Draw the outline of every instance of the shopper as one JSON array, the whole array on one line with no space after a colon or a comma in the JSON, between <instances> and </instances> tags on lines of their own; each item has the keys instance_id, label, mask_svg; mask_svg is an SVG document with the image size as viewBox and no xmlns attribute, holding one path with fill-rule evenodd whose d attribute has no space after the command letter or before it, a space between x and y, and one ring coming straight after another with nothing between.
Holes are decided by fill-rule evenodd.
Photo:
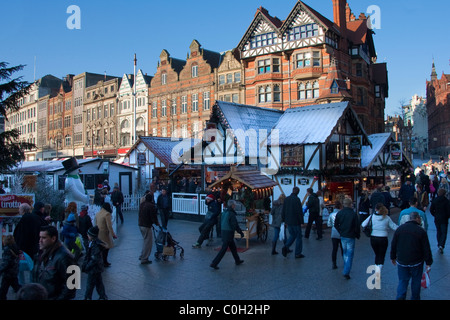
<instances>
[{"instance_id":1,"label":"shopper","mask_svg":"<svg viewBox=\"0 0 450 320\"><path fill-rule=\"evenodd\" d=\"M447 236L448 227L450 215L450 202L446 196L446 191L443 189L439 189L436 198L432 202L430 208L430 212L434 218L437 234L436 233L437 239L438 249L441 254L443 254L446 242Z\"/></svg>"},{"instance_id":2,"label":"shopper","mask_svg":"<svg viewBox=\"0 0 450 320\"><path fill-rule=\"evenodd\" d=\"M98 238L104 243L105 249L103 252L103 259L105 267L109 267L111 265L108 261L109 250L114 247L114 241L117 237L113 229L112 224L112 219L111 215L112 211L110 203L106 202L102 205L102 209L96 214L95 219L95 224L99 229L99 234Z\"/></svg>"},{"instance_id":3,"label":"shopper","mask_svg":"<svg viewBox=\"0 0 450 320\"><path fill-rule=\"evenodd\" d=\"M391 219L388 214L388 209L380 202L376 207L375 213L373 214L364 221L361 226L364 228L370 223L372 224L372 230L370 240L371 246L375 254L375 264L377 267L378 277L384 264L386 254L388 246L388 233L391 228L394 232L398 227Z\"/></svg>"},{"instance_id":4,"label":"shopper","mask_svg":"<svg viewBox=\"0 0 450 320\"><path fill-rule=\"evenodd\" d=\"M351 271L354 254L355 244L356 239L360 239L360 226L359 222L358 215L352 208L353 203L351 198L345 198L343 202L343 209L337 213L334 225L341 236L341 239L343 250L344 265L343 274L346 279L350 279L350 271Z\"/></svg>"},{"instance_id":5,"label":"shopper","mask_svg":"<svg viewBox=\"0 0 450 320\"><path fill-rule=\"evenodd\" d=\"M143 240L141 252L139 259L141 262L141 264L149 264L153 262L149 258L152 250L153 242L153 236L152 229L153 225L159 226L159 223L157 215L157 210L154 198L154 194L150 191L145 195L145 201L141 203L139 209L138 224Z\"/></svg>"},{"instance_id":6,"label":"shopper","mask_svg":"<svg viewBox=\"0 0 450 320\"><path fill-rule=\"evenodd\" d=\"M117 215L118 215L121 221L121 224L123 224L124 220L122 210L122 205L124 202L124 198L123 194L120 190L119 186L117 185L115 185L111 194L111 201L114 206L115 206Z\"/></svg>"},{"instance_id":7,"label":"shopper","mask_svg":"<svg viewBox=\"0 0 450 320\"><path fill-rule=\"evenodd\" d=\"M285 194L281 194L278 199L279 200L274 201L273 206L271 210L272 220L271 226L273 227L274 231L274 233L272 243L272 255L275 255L279 253L276 250L277 243L279 239L280 235L281 228L282 222L282 213L284 201L286 198ZM285 245L286 241L286 237L285 236L283 242Z\"/></svg>"},{"instance_id":8,"label":"shopper","mask_svg":"<svg viewBox=\"0 0 450 320\"><path fill-rule=\"evenodd\" d=\"M299 192L300 191L298 187L294 187L291 195L286 198L283 205L282 214L282 220L287 226L289 233L289 237L282 249L282 254L285 258L290 250L290 246L296 241L295 250L295 258L302 258L306 257L302 253L303 249L302 236L302 232L301 225L304 224L303 210L302 207L301 202L298 196Z\"/></svg>"},{"instance_id":9,"label":"shopper","mask_svg":"<svg viewBox=\"0 0 450 320\"><path fill-rule=\"evenodd\" d=\"M16 293L20 288L18 277L19 271L19 258L20 252L18 247L15 242L14 238L11 234L5 237L0 268L0 278L2 275L2 279L0 287L0 300L6 300L9 287L12 287Z\"/></svg>"},{"instance_id":10,"label":"shopper","mask_svg":"<svg viewBox=\"0 0 450 320\"><path fill-rule=\"evenodd\" d=\"M341 237L334 225L335 223L335 219L338 212L342 210L342 205L340 201L336 201L334 205L334 211L330 214L328 219L327 226L332 228L331 232L332 248L332 267L333 269L337 269L337 253L340 246L341 251L341 255L343 255L343 250L341 242Z\"/></svg>"},{"instance_id":11,"label":"shopper","mask_svg":"<svg viewBox=\"0 0 450 320\"><path fill-rule=\"evenodd\" d=\"M238 232L244 238L244 234L239 225L237 221L235 209L236 205L236 200L229 200L227 204L227 209L222 212L221 223L222 246L219 252L210 265L211 268L215 269L219 269L218 265L229 248L233 256L236 265L241 265L244 261L240 259L234 239L235 232Z\"/></svg>"},{"instance_id":12,"label":"shopper","mask_svg":"<svg viewBox=\"0 0 450 320\"><path fill-rule=\"evenodd\" d=\"M305 231L305 239L309 239L310 232L312 227L312 224L315 223L317 235L317 240L322 240L323 236L322 229L322 225L323 221L322 220L320 202L318 196L314 192L312 188L308 188L307 193L308 199L306 203L306 210L309 212L308 221Z\"/></svg>"},{"instance_id":13,"label":"shopper","mask_svg":"<svg viewBox=\"0 0 450 320\"><path fill-rule=\"evenodd\" d=\"M99 296L99 300L107 300L108 298L105 292L105 288L102 277L102 272L104 271L103 256L104 245L102 241L98 239L99 230L100 229L96 226L89 229L87 234L88 234L89 243L88 246L85 259L82 266L82 271L88 274L87 284L85 294L85 300L92 300L92 294L95 287Z\"/></svg>"},{"instance_id":14,"label":"shopper","mask_svg":"<svg viewBox=\"0 0 450 320\"><path fill-rule=\"evenodd\" d=\"M218 222L218 218L221 212L219 204L215 199L214 195L210 194L205 198L205 203L208 209L206 214L204 223L199 227L200 235L196 243L191 246L194 248L200 248L204 240L209 238L212 229Z\"/></svg>"},{"instance_id":15,"label":"shopper","mask_svg":"<svg viewBox=\"0 0 450 320\"><path fill-rule=\"evenodd\" d=\"M165 229L167 229L170 212L170 199L166 189L164 187L161 191L161 193L157 198L157 203L156 203L162 226Z\"/></svg>"},{"instance_id":16,"label":"shopper","mask_svg":"<svg viewBox=\"0 0 450 320\"><path fill-rule=\"evenodd\" d=\"M412 300L420 300L421 282L425 262L428 270L431 268L433 261L429 240L426 232L421 227L421 217L418 212L413 211L410 215L409 221L399 227L396 231L392 240L390 257L393 265L398 267L398 275L399 281L397 291L397 300L405 300L409 283L411 281Z\"/></svg>"},{"instance_id":17,"label":"shopper","mask_svg":"<svg viewBox=\"0 0 450 320\"><path fill-rule=\"evenodd\" d=\"M45 287L48 293L48 299L53 300L64 300L73 299L76 293L76 289L70 289L67 285L67 281L70 275L67 271L68 267L75 264L74 257L60 241L58 238L58 230L53 226L43 226L40 233L39 244L40 254L36 256L34 263L34 268L32 274L32 282L36 282L39 283Z\"/></svg>"}]
</instances>

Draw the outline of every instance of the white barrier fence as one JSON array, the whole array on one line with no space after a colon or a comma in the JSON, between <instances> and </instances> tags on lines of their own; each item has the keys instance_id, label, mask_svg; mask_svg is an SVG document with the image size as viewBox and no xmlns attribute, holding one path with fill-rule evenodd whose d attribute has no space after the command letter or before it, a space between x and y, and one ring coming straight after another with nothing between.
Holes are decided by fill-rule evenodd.
<instances>
[{"instance_id":1,"label":"white barrier fence","mask_svg":"<svg viewBox=\"0 0 450 320\"><path fill-rule=\"evenodd\" d=\"M207 209L205 202L206 194L180 193L172 193L172 212L177 213L181 213L195 215L206 215ZM140 200L144 195L124 195L124 202L122 206L122 211L139 210Z\"/></svg>"}]
</instances>

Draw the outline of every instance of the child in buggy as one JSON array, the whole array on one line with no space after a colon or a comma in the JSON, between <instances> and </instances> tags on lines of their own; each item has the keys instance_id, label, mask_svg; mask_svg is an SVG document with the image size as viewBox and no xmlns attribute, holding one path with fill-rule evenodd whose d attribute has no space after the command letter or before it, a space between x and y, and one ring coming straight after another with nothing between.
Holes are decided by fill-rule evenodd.
<instances>
[{"instance_id":1,"label":"child in buggy","mask_svg":"<svg viewBox=\"0 0 450 320\"><path fill-rule=\"evenodd\" d=\"M180 258L183 259L184 257L184 249L179 244L179 242L175 241L169 232L165 229L158 225L159 229L158 235L156 235L156 230L153 228L156 246L155 258L159 260L167 261L169 256L176 257L176 251L180 249Z\"/></svg>"}]
</instances>

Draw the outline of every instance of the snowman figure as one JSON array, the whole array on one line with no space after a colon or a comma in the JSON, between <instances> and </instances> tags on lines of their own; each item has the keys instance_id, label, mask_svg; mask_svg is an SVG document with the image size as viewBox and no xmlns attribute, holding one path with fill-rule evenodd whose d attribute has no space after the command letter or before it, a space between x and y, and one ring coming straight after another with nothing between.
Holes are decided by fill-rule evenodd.
<instances>
[{"instance_id":1,"label":"snowman figure","mask_svg":"<svg viewBox=\"0 0 450 320\"><path fill-rule=\"evenodd\" d=\"M82 166L78 164L78 163L76 158L72 157L62 162L63 167L66 171L67 176L65 180L65 184L66 198L67 203L73 202L77 202L77 208L81 208L82 204L88 205L90 197L86 192L84 185L80 178L78 169Z\"/></svg>"}]
</instances>

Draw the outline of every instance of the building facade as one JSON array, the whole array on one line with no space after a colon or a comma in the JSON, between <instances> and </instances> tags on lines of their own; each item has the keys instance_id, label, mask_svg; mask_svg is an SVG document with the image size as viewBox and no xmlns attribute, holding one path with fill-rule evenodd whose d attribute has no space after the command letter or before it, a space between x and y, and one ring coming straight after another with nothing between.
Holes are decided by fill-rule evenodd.
<instances>
[{"instance_id":1,"label":"building facade","mask_svg":"<svg viewBox=\"0 0 450 320\"><path fill-rule=\"evenodd\" d=\"M17 129L20 135L18 140L26 142L35 143L36 149L25 151L25 159L29 161L38 160L42 155L42 148L47 145L47 136L48 130L47 123L48 107L47 102L50 96L57 93L63 80L51 75L46 75L32 83L28 92L19 102L18 110L14 111L9 111L7 114L8 121L5 122L5 130L8 131L13 129Z\"/></svg>"},{"instance_id":2,"label":"building facade","mask_svg":"<svg viewBox=\"0 0 450 320\"><path fill-rule=\"evenodd\" d=\"M428 127L429 145L430 153L443 156L446 158L450 152L450 74L446 74L442 73L441 79L438 78L434 62L433 61L432 69L431 80L426 82L427 90L427 101L426 105L428 117Z\"/></svg>"},{"instance_id":3,"label":"building facade","mask_svg":"<svg viewBox=\"0 0 450 320\"><path fill-rule=\"evenodd\" d=\"M139 70L136 76L136 83L134 80L134 75L126 74L122 77L120 88L118 94L118 112L117 116L118 126L118 143L119 145L118 154L120 157L124 157L138 137L147 135L148 131L148 100L149 88L152 77L148 76ZM133 126L133 122L135 123L135 127ZM136 93L136 100L134 97ZM136 103L136 110L134 106ZM134 134L137 136L133 138Z\"/></svg>"},{"instance_id":4,"label":"building facade","mask_svg":"<svg viewBox=\"0 0 450 320\"><path fill-rule=\"evenodd\" d=\"M197 138L201 137L204 126L209 117L215 94L215 69L219 66L222 59L222 54L204 49L196 39L190 44L190 52L185 60L172 58L167 50L162 51L158 65L157 71L151 81L148 98L149 103L148 134L152 136L185 138L190 137Z\"/></svg>"},{"instance_id":5,"label":"building facade","mask_svg":"<svg viewBox=\"0 0 450 320\"><path fill-rule=\"evenodd\" d=\"M384 119L385 99L388 95L388 86L386 64L378 64L371 30L368 26L367 19L363 13L357 18L353 15L346 0L333 0L334 23L301 1L298 1L288 17L283 21L270 15L265 8L259 7L251 24L238 45L244 70L245 94L245 104L284 110L290 108L315 104L345 101L351 101L361 121L369 134L384 131Z\"/></svg>"},{"instance_id":6,"label":"building facade","mask_svg":"<svg viewBox=\"0 0 450 320\"><path fill-rule=\"evenodd\" d=\"M96 84L86 87L84 101L85 121L83 121L83 132L85 133L83 157L97 157L115 159L118 154L118 133L117 128L118 124L117 117L118 102L117 95L121 82L121 78L109 77L112 79L106 80L99 80Z\"/></svg>"},{"instance_id":7,"label":"building facade","mask_svg":"<svg viewBox=\"0 0 450 320\"><path fill-rule=\"evenodd\" d=\"M412 128L412 153L417 154L424 155L428 153L428 119L426 105L426 99L415 94L411 99L409 104L402 107L403 111L404 125L407 126L410 124Z\"/></svg>"}]
</instances>

